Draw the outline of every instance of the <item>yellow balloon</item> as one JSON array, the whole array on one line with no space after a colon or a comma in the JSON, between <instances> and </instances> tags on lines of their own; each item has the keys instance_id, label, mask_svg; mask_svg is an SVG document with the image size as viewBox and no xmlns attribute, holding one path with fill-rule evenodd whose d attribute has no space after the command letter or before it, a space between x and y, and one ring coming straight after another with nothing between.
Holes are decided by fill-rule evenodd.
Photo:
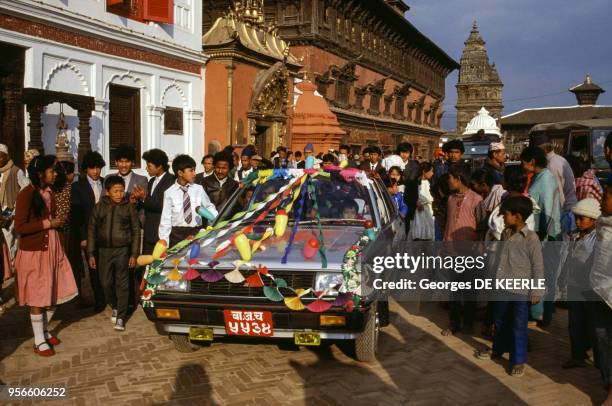
<instances>
[{"instance_id":1,"label":"yellow balloon","mask_svg":"<svg viewBox=\"0 0 612 406\"><path fill-rule=\"evenodd\" d=\"M342 160L339 165L340 168L346 168L348 165L348 161L346 160Z\"/></svg>"},{"instance_id":2,"label":"yellow balloon","mask_svg":"<svg viewBox=\"0 0 612 406\"><path fill-rule=\"evenodd\" d=\"M282 212L279 210L276 215L275 218L274 232L277 238L278 237L282 237L285 233L288 222L288 216L283 210Z\"/></svg>"},{"instance_id":3,"label":"yellow balloon","mask_svg":"<svg viewBox=\"0 0 612 406\"><path fill-rule=\"evenodd\" d=\"M246 262L251 260L251 251L248 238L241 232L234 240L234 244L238 250L241 256L242 260Z\"/></svg>"},{"instance_id":4,"label":"yellow balloon","mask_svg":"<svg viewBox=\"0 0 612 406\"><path fill-rule=\"evenodd\" d=\"M153 251L152 256L154 260L159 260L161 257L165 252L167 248L167 242L164 240L159 240L154 247Z\"/></svg>"},{"instance_id":5,"label":"yellow balloon","mask_svg":"<svg viewBox=\"0 0 612 406\"><path fill-rule=\"evenodd\" d=\"M137 265L140 266L145 266L151 264L153 261L153 256L151 255L140 255L137 259Z\"/></svg>"}]
</instances>

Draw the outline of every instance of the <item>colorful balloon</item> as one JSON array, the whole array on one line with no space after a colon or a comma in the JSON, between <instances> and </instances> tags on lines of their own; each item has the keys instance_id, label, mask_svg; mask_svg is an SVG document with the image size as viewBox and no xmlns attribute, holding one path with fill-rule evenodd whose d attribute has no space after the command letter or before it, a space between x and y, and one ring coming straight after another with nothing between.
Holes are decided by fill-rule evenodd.
<instances>
[{"instance_id":1,"label":"colorful balloon","mask_svg":"<svg viewBox=\"0 0 612 406\"><path fill-rule=\"evenodd\" d=\"M190 252L190 258L196 258L199 256L200 250L200 245L197 243L193 243Z\"/></svg>"},{"instance_id":2,"label":"colorful balloon","mask_svg":"<svg viewBox=\"0 0 612 406\"><path fill-rule=\"evenodd\" d=\"M167 250L167 242L164 240L159 240L154 247L153 251L152 256L154 260L159 260Z\"/></svg>"},{"instance_id":3,"label":"colorful balloon","mask_svg":"<svg viewBox=\"0 0 612 406\"><path fill-rule=\"evenodd\" d=\"M310 169L314 168L315 160L316 159L312 156L310 156L306 158L305 163L305 169Z\"/></svg>"},{"instance_id":4,"label":"colorful balloon","mask_svg":"<svg viewBox=\"0 0 612 406\"><path fill-rule=\"evenodd\" d=\"M309 259L313 258L315 256L319 249L319 244L318 240L314 239L309 239L311 240L308 240L304 247L303 252L304 258Z\"/></svg>"},{"instance_id":5,"label":"colorful balloon","mask_svg":"<svg viewBox=\"0 0 612 406\"><path fill-rule=\"evenodd\" d=\"M234 240L234 244L239 252L243 261L248 262L251 258L251 250L248 238L242 233L236 236Z\"/></svg>"},{"instance_id":6,"label":"colorful balloon","mask_svg":"<svg viewBox=\"0 0 612 406\"><path fill-rule=\"evenodd\" d=\"M203 207L198 207L197 211L200 216L211 222L214 221L215 217L210 211Z\"/></svg>"},{"instance_id":7,"label":"colorful balloon","mask_svg":"<svg viewBox=\"0 0 612 406\"><path fill-rule=\"evenodd\" d=\"M274 232L277 238L278 237L282 237L285 233L288 222L288 216L284 209L279 209L276 213L275 219Z\"/></svg>"},{"instance_id":8,"label":"colorful balloon","mask_svg":"<svg viewBox=\"0 0 612 406\"><path fill-rule=\"evenodd\" d=\"M139 266L143 266L150 265L153 261L153 256L151 255L140 255L137 259L137 265Z\"/></svg>"}]
</instances>

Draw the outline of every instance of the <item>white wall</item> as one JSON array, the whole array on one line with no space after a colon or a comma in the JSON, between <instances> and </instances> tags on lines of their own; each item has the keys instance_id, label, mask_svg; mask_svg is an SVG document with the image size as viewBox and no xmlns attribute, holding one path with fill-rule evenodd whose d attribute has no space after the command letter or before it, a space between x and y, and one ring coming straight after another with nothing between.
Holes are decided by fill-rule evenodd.
<instances>
[{"instance_id":1,"label":"white wall","mask_svg":"<svg viewBox=\"0 0 612 406\"><path fill-rule=\"evenodd\" d=\"M202 0L175 0L174 14L176 24L143 23L122 17L106 11L106 0L0 0L0 8L6 8L27 15L34 15L40 19L46 19L56 24L62 24L101 36L120 40L124 37L132 39L135 44L153 49L161 49L174 46L183 47L188 51L200 53L201 49L202 25Z\"/></svg>"},{"instance_id":2,"label":"white wall","mask_svg":"<svg viewBox=\"0 0 612 406\"><path fill-rule=\"evenodd\" d=\"M95 97L95 108L90 123L92 148L102 153L107 163L106 173L109 168L109 84L118 84L140 89L141 104L140 108L141 152L154 148L162 148L171 159L176 155L183 153L191 154L198 163L202 158L204 147L203 114L204 88L203 84L204 67L199 74L185 72L148 63L113 56L0 29L0 37L3 41L27 48L24 86ZM53 14L72 17L74 13L87 14L106 24L113 23L122 24L127 28L140 30L140 34L167 40L172 37L175 43L157 46L153 40L146 40L148 47L155 47L157 53L167 50L167 55L204 63L201 53L201 2L196 0L175 0L175 10L181 8L179 18L183 27L176 27L172 30L155 24L148 25L124 19L106 12L104 0L42 0L42 4L28 0L0 0L0 10L11 7L18 11L23 11L19 7L32 3L31 7L38 8L30 11L42 16ZM43 128L43 144L47 153L55 152L56 125L59 112L59 104L53 104L46 107L42 116ZM183 136L163 134L163 109L168 106L184 108L184 132ZM68 106L64 105L64 112L69 128L71 151L76 155L79 139L77 114ZM139 34L132 34L130 45L140 41ZM113 39L120 39L124 34L119 30ZM29 127L26 126L26 146L29 139ZM30 122L24 107L25 123Z\"/></svg>"}]
</instances>

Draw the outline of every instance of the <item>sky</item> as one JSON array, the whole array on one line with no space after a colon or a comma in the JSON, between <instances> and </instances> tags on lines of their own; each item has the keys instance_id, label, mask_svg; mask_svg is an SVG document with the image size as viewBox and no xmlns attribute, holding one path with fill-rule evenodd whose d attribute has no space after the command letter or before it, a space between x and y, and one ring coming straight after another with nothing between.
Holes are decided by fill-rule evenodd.
<instances>
[{"instance_id":1,"label":"sky","mask_svg":"<svg viewBox=\"0 0 612 406\"><path fill-rule=\"evenodd\" d=\"M503 92L504 116L525 108L576 105L575 96L566 89L583 82L586 73L590 73L593 81L608 91L599 97L598 104L612 105L612 0L404 0L411 7L405 17L455 60L459 62L465 41L469 35L473 21L477 20L481 35L486 42L490 61L495 62L504 86ZM457 70L448 76L446 83L445 115L442 123L444 128L450 130L456 127L456 95Z\"/></svg>"}]
</instances>

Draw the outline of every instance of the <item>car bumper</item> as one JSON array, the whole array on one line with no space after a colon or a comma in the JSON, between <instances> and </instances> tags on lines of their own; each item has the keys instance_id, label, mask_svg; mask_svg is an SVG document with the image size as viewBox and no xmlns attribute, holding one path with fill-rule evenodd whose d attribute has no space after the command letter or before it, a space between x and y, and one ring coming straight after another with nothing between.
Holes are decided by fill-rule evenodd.
<instances>
[{"instance_id":1,"label":"car bumper","mask_svg":"<svg viewBox=\"0 0 612 406\"><path fill-rule=\"evenodd\" d=\"M248 302L242 303L230 302L220 303L206 300L194 301L192 296L189 300L169 296L160 298L153 298L153 307L147 307L143 309L148 319L156 324L157 329L160 334L188 334L190 327L207 328L212 329L215 336L227 336L224 317L224 310L243 310L266 311L271 313L273 324L274 338L291 338L297 332L318 332L321 339L338 340L349 340L354 339L363 331L365 323L365 316L370 309L362 308L352 312L347 312L340 308L323 313L315 313L307 311L290 311L284 304L256 303ZM321 325L321 315L344 316L346 323L342 326L335 325L333 326ZM168 310L178 310L178 318L174 319L159 318L156 311L161 309Z\"/></svg>"}]
</instances>

